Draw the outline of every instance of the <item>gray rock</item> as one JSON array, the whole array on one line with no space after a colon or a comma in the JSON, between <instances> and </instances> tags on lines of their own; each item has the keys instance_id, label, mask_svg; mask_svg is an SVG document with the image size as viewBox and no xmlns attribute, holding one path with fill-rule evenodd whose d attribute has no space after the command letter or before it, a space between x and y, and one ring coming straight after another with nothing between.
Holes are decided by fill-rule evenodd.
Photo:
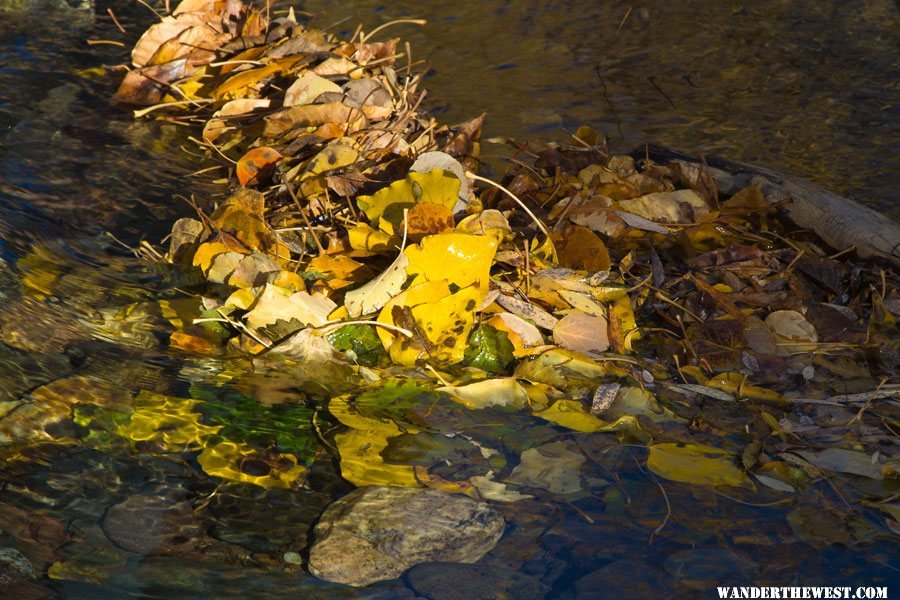
<instances>
[{"instance_id":1,"label":"gray rock","mask_svg":"<svg viewBox=\"0 0 900 600\"><path fill-rule=\"evenodd\" d=\"M438 490L385 487L367 487L358 489L328 506L314 530L315 541L310 551L309 570L315 576L324 580L360 586L397 577L412 566L426 562L474 563L494 547L502 535L505 525L503 517L486 504L461 495L452 495Z\"/></svg>"}]
</instances>

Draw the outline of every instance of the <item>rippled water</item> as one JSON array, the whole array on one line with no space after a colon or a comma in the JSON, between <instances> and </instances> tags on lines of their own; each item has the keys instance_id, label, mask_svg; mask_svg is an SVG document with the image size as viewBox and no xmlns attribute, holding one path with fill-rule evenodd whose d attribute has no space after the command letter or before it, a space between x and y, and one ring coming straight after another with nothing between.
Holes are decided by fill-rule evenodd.
<instances>
[{"instance_id":1,"label":"rippled water","mask_svg":"<svg viewBox=\"0 0 900 600\"><path fill-rule=\"evenodd\" d=\"M4 413L0 435L8 435L14 418L45 427L15 434L28 443L0 446L0 548L15 548L54 579L15 588L22 597L273 597L413 596L406 581L388 582L360 592L317 581L283 560L284 552L303 552L309 527L327 503L348 490L326 448L302 446L313 436L310 422L289 422L285 407L320 407L322 392L302 371L267 375L248 362L190 358L165 348L167 325L154 300L177 297L194 283L186 275L138 262L109 232L128 245L165 236L172 219L190 212L171 196L209 193L200 179L187 176L201 165L178 149L186 134L173 125L139 122L107 103L116 83L81 71L124 60L126 49L83 41L124 39L103 12L34 5L28 10L0 13L0 352L0 407ZM897 215L896 121L898 20L895 3L769 2L755 3L649 3L607 2L308 3L308 11L328 10L320 25L353 17L336 28L351 33L356 20L369 26L402 16L428 17L428 28L397 27L431 66L431 106L444 120L457 121L488 110L488 135L556 136L585 122L604 130L622 150L651 140L759 163L808 177ZM569 438L529 418L487 410L480 419L504 423L503 448L511 460L535 444L559 441L587 458L581 472L590 492L518 503L502 508L511 525L505 538L484 563L497 590L526 575L534 590L557 596L591 595L591 579L574 582L604 567L608 589L641 581L647 595L696 597L718 583L866 585L888 582L895 548L876 536L863 551L796 538L774 493L754 506L676 485L664 496L638 465L641 455L602 436ZM273 422L291 423L291 439L310 468L309 486L298 492L222 483L201 473L192 450L172 452L175 437L134 444L115 437L117 419L135 409L130 398L142 391L202 400L197 411L206 422L227 423L231 435L265 449L266 444L246 421L222 421L251 401ZM21 399L58 379L76 407L39 409ZM114 2L129 44L153 17L137 3ZM413 445L392 449L398 457L428 451ZM670 511L664 534L648 540ZM470 433L476 440L484 424L475 423Z\"/></svg>"}]
</instances>

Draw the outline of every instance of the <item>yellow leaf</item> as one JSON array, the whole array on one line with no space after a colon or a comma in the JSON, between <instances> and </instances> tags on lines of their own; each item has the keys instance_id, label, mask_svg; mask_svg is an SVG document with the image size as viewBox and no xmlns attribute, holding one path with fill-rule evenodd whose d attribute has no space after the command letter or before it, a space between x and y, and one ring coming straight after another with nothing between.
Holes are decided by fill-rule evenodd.
<instances>
[{"instance_id":1,"label":"yellow leaf","mask_svg":"<svg viewBox=\"0 0 900 600\"><path fill-rule=\"evenodd\" d=\"M717 448L696 444L668 443L650 445L647 465L650 470L659 476L674 481L702 485L722 485L741 486L750 482L747 476L735 463L736 456Z\"/></svg>"},{"instance_id":2,"label":"yellow leaf","mask_svg":"<svg viewBox=\"0 0 900 600\"><path fill-rule=\"evenodd\" d=\"M455 233L445 233L425 237L419 245L407 247L405 253L409 258L408 274L416 276L410 285L414 286L429 281L447 280L451 284L461 288L476 285L480 293L477 297L478 306L483 301L487 292L491 266L499 243L493 237Z\"/></svg>"},{"instance_id":3,"label":"yellow leaf","mask_svg":"<svg viewBox=\"0 0 900 600\"><path fill-rule=\"evenodd\" d=\"M356 226L348 229L348 237L350 246L355 250L376 253L388 251L394 247L393 243L394 237L388 234L383 231L374 229L367 224L359 224Z\"/></svg>"},{"instance_id":4,"label":"yellow leaf","mask_svg":"<svg viewBox=\"0 0 900 600\"><path fill-rule=\"evenodd\" d=\"M257 329L271 325L280 320L289 321L296 319L304 325L319 327L327 322L329 314L336 308L336 304L329 299L319 294L309 294L305 292L296 292L292 294L287 290L271 284L266 284L253 307L244 317L247 326L253 329Z\"/></svg>"},{"instance_id":5,"label":"yellow leaf","mask_svg":"<svg viewBox=\"0 0 900 600\"><path fill-rule=\"evenodd\" d=\"M446 280L425 283L412 287L394 298L384 306L378 318L380 322L396 325L412 331L414 335L410 338L379 328L378 333L394 363L411 366L421 359L434 361L445 364L455 364L462 361L475 318L475 312L481 292L474 284L451 294L449 284Z\"/></svg>"},{"instance_id":6,"label":"yellow leaf","mask_svg":"<svg viewBox=\"0 0 900 600\"><path fill-rule=\"evenodd\" d=\"M534 359L522 361L515 370L516 377L560 388L564 388L575 382L589 382L610 376L627 376L628 372L616 366L611 362L598 363L579 353L561 349L552 349L543 353Z\"/></svg>"},{"instance_id":7,"label":"yellow leaf","mask_svg":"<svg viewBox=\"0 0 900 600\"><path fill-rule=\"evenodd\" d=\"M410 172L405 179L397 181L370 196L360 196L357 200L360 209L364 211L373 226L378 226L380 220L384 219L398 226L403 220L403 209L412 208L415 204L427 202L441 205L451 210L457 201L461 182L451 171L434 170L426 173Z\"/></svg>"},{"instance_id":8,"label":"yellow leaf","mask_svg":"<svg viewBox=\"0 0 900 600\"><path fill-rule=\"evenodd\" d=\"M553 330L553 338L556 344L567 349L582 352L604 352L610 347L607 332L607 322L604 317L591 315L575 310L563 317L556 325Z\"/></svg>"},{"instance_id":9,"label":"yellow leaf","mask_svg":"<svg viewBox=\"0 0 900 600\"><path fill-rule=\"evenodd\" d=\"M568 400L559 400L543 411L533 412L534 416L541 418L572 430L587 433L606 431L623 430L628 432L638 439L647 439L649 436L641 430L636 418L632 416L623 416L612 422L608 423L586 412L580 402Z\"/></svg>"},{"instance_id":10,"label":"yellow leaf","mask_svg":"<svg viewBox=\"0 0 900 600\"><path fill-rule=\"evenodd\" d=\"M230 100L245 97L255 93L253 87L267 80L276 74L287 71L297 62L302 59L304 55L295 55L276 59L262 67L243 71L231 77L218 86L213 93L213 98L217 100Z\"/></svg>"},{"instance_id":11,"label":"yellow leaf","mask_svg":"<svg viewBox=\"0 0 900 600\"><path fill-rule=\"evenodd\" d=\"M529 356L539 353L544 342L543 337L537 327L510 312L503 312L493 316L485 323L499 330L506 332L514 348L513 355L518 358Z\"/></svg>"},{"instance_id":12,"label":"yellow leaf","mask_svg":"<svg viewBox=\"0 0 900 600\"><path fill-rule=\"evenodd\" d=\"M633 351L633 341L640 339L640 333L637 326L630 298L626 295L617 300L610 306L609 315L609 335L610 343L615 352L624 354Z\"/></svg>"},{"instance_id":13,"label":"yellow leaf","mask_svg":"<svg viewBox=\"0 0 900 600\"><path fill-rule=\"evenodd\" d=\"M208 273L216 257L222 254L229 252L234 251L234 247L217 241L207 242L200 245L195 252L193 257L192 264L200 268L205 274Z\"/></svg>"},{"instance_id":14,"label":"yellow leaf","mask_svg":"<svg viewBox=\"0 0 900 600\"><path fill-rule=\"evenodd\" d=\"M446 386L436 389L451 394L453 400L471 409L479 409L491 406L513 406L519 408L523 407L529 402L529 396L524 387L514 378L492 378L460 386Z\"/></svg>"}]
</instances>

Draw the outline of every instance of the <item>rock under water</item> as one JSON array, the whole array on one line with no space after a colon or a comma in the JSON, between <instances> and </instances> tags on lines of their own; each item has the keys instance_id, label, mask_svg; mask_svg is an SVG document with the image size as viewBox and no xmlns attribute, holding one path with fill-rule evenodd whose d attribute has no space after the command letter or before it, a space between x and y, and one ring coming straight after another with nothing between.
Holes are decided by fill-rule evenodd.
<instances>
[{"instance_id":1,"label":"rock under water","mask_svg":"<svg viewBox=\"0 0 900 600\"><path fill-rule=\"evenodd\" d=\"M414 565L432 561L474 563L494 547L502 535L505 525L503 517L485 503L463 496L430 489L379 487L365 487L358 489L328 506L314 530L315 540L310 552L309 569L314 576L325 580L359 586L395 578Z\"/></svg>"}]
</instances>

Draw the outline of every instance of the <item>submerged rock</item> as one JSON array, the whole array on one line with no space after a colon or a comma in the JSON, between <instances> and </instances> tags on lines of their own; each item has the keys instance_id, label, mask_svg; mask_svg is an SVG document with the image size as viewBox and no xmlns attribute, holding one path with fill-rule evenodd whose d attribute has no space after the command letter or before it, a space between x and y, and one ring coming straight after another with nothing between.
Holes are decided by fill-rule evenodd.
<instances>
[{"instance_id":1,"label":"submerged rock","mask_svg":"<svg viewBox=\"0 0 900 600\"><path fill-rule=\"evenodd\" d=\"M486 504L465 496L453 495L438 490L384 487L366 487L358 489L328 506L314 530L315 541L310 551L309 568L313 575L325 580L359 586L395 578L414 565L426 562L474 563L494 547L502 535L505 524L503 517Z\"/></svg>"}]
</instances>

